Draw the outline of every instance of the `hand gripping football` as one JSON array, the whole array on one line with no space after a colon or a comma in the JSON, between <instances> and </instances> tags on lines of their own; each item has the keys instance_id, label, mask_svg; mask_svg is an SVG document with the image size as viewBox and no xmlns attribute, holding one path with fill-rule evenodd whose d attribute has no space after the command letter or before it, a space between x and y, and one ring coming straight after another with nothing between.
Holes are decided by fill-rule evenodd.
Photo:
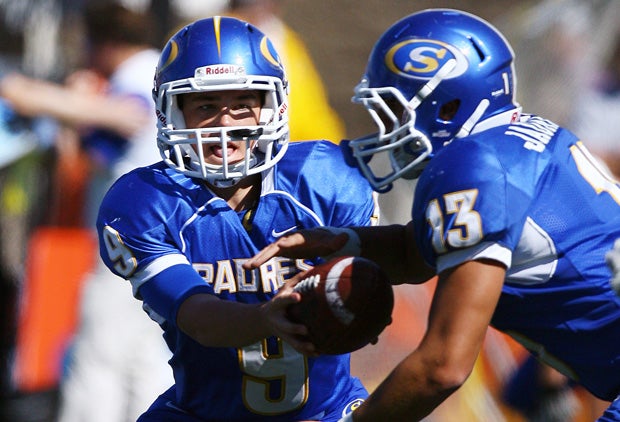
<instances>
[{"instance_id":1,"label":"hand gripping football","mask_svg":"<svg viewBox=\"0 0 620 422\"><path fill-rule=\"evenodd\" d=\"M307 326L310 338L320 354L340 354L352 352L375 340L385 327L391 323L391 315L394 303L392 286L384 272L375 262L359 257L340 257L316 266L307 272L302 280L293 289L301 294L303 300L290 306L287 311L290 318Z\"/></svg>"}]
</instances>

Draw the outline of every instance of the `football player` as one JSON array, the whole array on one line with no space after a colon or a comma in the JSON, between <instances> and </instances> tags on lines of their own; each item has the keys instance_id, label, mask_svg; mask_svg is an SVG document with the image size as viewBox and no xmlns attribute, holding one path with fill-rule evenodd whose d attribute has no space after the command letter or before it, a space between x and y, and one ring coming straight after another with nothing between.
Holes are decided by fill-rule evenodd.
<instances>
[{"instance_id":1,"label":"football player","mask_svg":"<svg viewBox=\"0 0 620 422\"><path fill-rule=\"evenodd\" d=\"M421 283L437 273L438 283L432 302L427 331L419 346L405 358L346 421L417 421L425 417L463 384L472 370L489 325L511 335L536 356L580 384L600 399L613 402L599 421L620 421L620 371L620 300L610 287L611 274L604 257L620 234L620 187L601 167L575 135L542 117L523 113L515 98L516 81L511 46L497 29L476 16L456 10L432 9L408 15L394 24L378 39L369 57L367 68L352 100L365 106L378 127L378 133L351 141L352 152L369 181L379 193L389 190L396 178L417 179L412 210L412 221L405 225L366 228L322 229L290 234L271 244L246 265L249 269L273 255L296 257L337 254L360 255L376 261L398 282ZM371 165L377 155L386 156L391 168L385 171Z\"/></svg>"},{"instance_id":2,"label":"football player","mask_svg":"<svg viewBox=\"0 0 620 422\"><path fill-rule=\"evenodd\" d=\"M257 270L244 270L240 264L280 236L292 230L324 226L368 225L378 217L373 190L354 164L346 161L339 146L327 141L288 143L287 82L280 58L265 35L253 25L233 18L217 17L194 21L171 37L163 51L156 71L153 94L159 121L157 143L163 160L151 166L137 169L121 177L110 189L102 203L97 224L102 259L114 273L130 281L134 294L151 318L160 324L173 355L170 361L176 382L138 419L142 421L276 421L309 420L336 421L357 406L368 394L357 378L350 376L350 355L318 356L298 338L308 333L303 325L290 323L285 314L286 306L299 300L299 294L282 288L293 273L310 268L317 260L275 260Z\"/></svg>"}]
</instances>

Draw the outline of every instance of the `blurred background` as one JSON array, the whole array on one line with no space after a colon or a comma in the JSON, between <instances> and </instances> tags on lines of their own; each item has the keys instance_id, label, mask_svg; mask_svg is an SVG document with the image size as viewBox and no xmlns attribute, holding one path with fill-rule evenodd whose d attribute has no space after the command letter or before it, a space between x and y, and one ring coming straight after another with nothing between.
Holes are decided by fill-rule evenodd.
<instances>
[{"instance_id":1,"label":"blurred background","mask_svg":"<svg viewBox=\"0 0 620 422\"><path fill-rule=\"evenodd\" d=\"M336 142L375 131L363 107L350 104L353 89L362 75L371 47L380 34L402 16L430 7L456 8L474 13L496 25L504 33L516 52L517 98L526 112L539 114L574 130L612 170L620 155L620 58L619 50L620 2L616 0L497 0L490 2L471 1L375 0L206 0L117 0L127 8L140 13L150 12L156 21L152 28L158 49L183 23L215 14L233 14L252 21L272 38L283 57L291 80L292 112L293 137L295 141L324 137ZM71 229L88 230L81 217L67 218L84 200L82 179L90 177L88 166L78 157L66 167L67 147L58 139L66 125L48 114L28 115L19 112L0 96L0 370L0 421L57 421L64 361L77 325L81 276L92 264L89 256L72 255L71 245L92 246L89 241L69 234ZM86 8L113 0L0 0L0 80L15 72L62 86L73 72L89 66L83 16ZM524 359L523 351L502 335L490 330L483 354L472 377L463 388L428 418L433 421L532 421L502 399L503 387ZM353 369L372 390L397 362L415 347L423 332L433 284L425 286L398 286L394 322L376 344L354 354ZM381 196L382 224L407 222L414 185L400 180L391 192ZM583 391L572 388L565 405L564 421L592 421L601 407ZM38 234L49 228L67 229L57 233L42 246ZM311 76L313 81L295 83ZM51 322L49 316L64 315ZM285 44L286 35L294 40Z\"/></svg>"}]
</instances>

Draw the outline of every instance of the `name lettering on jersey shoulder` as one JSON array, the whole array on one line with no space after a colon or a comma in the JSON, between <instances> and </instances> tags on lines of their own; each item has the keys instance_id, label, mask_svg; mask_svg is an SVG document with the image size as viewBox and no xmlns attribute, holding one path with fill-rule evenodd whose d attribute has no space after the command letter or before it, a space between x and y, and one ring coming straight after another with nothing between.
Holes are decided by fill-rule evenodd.
<instances>
[{"instance_id":1,"label":"name lettering on jersey shoulder","mask_svg":"<svg viewBox=\"0 0 620 422\"><path fill-rule=\"evenodd\" d=\"M299 272L312 268L301 259L295 260L279 257L274 257L257 269L251 270L245 270L242 266L247 259L220 260L215 263L194 263L193 267L207 283L212 285L215 293L251 293L262 292L269 293L276 292L290 277Z\"/></svg>"},{"instance_id":2,"label":"name lettering on jersey shoulder","mask_svg":"<svg viewBox=\"0 0 620 422\"><path fill-rule=\"evenodd\" d=\"M559 128L557 125L545 119L535 116L526 121L514 124L509 126L505 134L511 136L515 136L525 141L523 145L526 149L539 152L543 152L550 141Z\"/></svg>"}]
</instances>

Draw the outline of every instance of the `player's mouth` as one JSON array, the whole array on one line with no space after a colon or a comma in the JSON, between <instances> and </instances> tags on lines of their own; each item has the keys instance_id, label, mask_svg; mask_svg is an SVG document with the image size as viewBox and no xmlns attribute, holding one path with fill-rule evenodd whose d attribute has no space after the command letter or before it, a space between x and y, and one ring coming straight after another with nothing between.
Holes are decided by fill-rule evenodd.
<instances>
[{"instance_id":1,"label":"player's mouth","mask_svg":"<svg viewBox=\"0 0 620 422\"><path fill-rule=\"evenodd\" d=\"M219 158L223 159L224 155L224 149L220 146L222 145L215 145L210 147L210 151L213 156ZM226 156L230 157L231 156L233 155L237 148L236 148L232 145L228 144L226 151Z\"/></svg>"}]
</instances>

